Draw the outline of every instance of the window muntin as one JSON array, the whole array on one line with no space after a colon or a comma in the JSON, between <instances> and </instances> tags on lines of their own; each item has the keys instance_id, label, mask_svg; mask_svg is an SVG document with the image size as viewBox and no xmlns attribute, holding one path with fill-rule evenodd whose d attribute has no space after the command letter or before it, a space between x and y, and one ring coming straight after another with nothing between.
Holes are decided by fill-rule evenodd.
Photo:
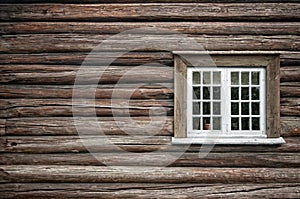
<instances>
[{"instance_id":1,"label":"window muntin","mask_svg":"<svg viewBox=\"0 0 300 199\"><path fill-rule=\"evenodd\" d=\"M195 67L187 67L187 78L188 82L187 89L187 137L215 136L227 136L266 137L266 133L265 86L265 68L233 68L229 67L225 68Z\"/></svg>"}]
</instances>

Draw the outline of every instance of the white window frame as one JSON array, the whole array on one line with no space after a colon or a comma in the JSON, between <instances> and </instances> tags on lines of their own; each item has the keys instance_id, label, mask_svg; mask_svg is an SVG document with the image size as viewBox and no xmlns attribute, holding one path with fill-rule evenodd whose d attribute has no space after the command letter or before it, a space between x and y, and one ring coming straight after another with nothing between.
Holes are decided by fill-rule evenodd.
<instances>
[{"instance_id":1,"label":"white window frame","mask_svg":"<svg viewBox=\"0 0 300 199\"><path fill-rule=\"evenodd\" d=\"M187 137L242 137L263 138L267 138L266 129L266 114L265 101L266 97L265 92L265 68L251 68L239 67L241 68L233 67L189 67L187 70L187 128ZM231 100L231 85L230 78L231 72L260 72L259 86L260 88L260 99L254 102L260 102L260 130L231 130L231 113L230 115L231 107L230 108ZM221 102L221 130L193 130L192 125L193 127L192 120L193 116L192 112L193 108L193 88L192 84L193 80L192 73L195 72L204 72L221 72L221 99L217 100ZM241 118L241 106L239 110L240 114L235 116ZM203 83L198 86L205 86ZM209 117L213 116L212 111ZM240 100L236 100L236 102L241 102ZM242 87L242 85L238 85L236 86ZM249 101L254 101L250 99ZM251 114L248 116L251 117Z\"/></svg>"}]
</instances>

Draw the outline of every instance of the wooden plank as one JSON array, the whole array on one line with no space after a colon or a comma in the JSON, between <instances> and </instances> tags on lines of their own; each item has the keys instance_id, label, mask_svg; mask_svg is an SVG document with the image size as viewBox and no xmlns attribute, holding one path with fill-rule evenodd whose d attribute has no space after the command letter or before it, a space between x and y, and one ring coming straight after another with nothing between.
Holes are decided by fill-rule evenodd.
<instances>
[{"instance_id":1,"label":"wooden plank","mask_svg":"<svg viewBox=\"0 0 300 199\"><path fill-rule=\"evenodd\" d=\"M293 67L281 67L280 70L281 81L284 82L300 82L300 66L295 66Z\"/></svg>"},{"instance_id":2,"label":"wooden plank","mask_svg":"<svg viewBox=\"0 0 300 199\"><path fill-rule=\"evenodd\" d=\"M110 116L137 116L162 115L160 116L169 115L173 115L173 100L141 100L119 99L110 100L110 99L95 100L89 99L73 99L73 101L70 99L8 99L0 99L0 117L4 118L11 117L52 117L59 116L57 117L66 116L93 116L96 114L101 117Z\"/></svg>"},{"instance_id":3,"label":"wooden plank","mask_svg":"<svg viewBox=\"0 0 300 199\"><path fill-rule=\"evenodd\" d=\"M300 114L300 98L282 98L280 99L281 107L280 114L284 116L299 116Z\"/></svg>"},{"instance_id":4,"label":"wooden plank","mask_svg":"<svg viewBox=\"0 0 300 199\"><path fill-rule=\"evenodd\" d=\"M266 83L267 81L266 88L267 93L266 96L266 101L267 123L267 136L271 138L280 137L280 84L280 60L279 56L275 56L270 62L267 66L266 73L266 78L267 76Z\"/></svg>"},{"instance_id":5,"label":"wooden plank","mask_svg":"<svg viewBox=\"0 0 300 199\"><path fill-rule=\"evenodd\" d=\"M33 165L1 165L0 175L2 178L1 182L77 182L97 182L142 183L183 183L187 182L192 183L211 183L215 182L222 183L245 183L249 182L262 183L268 183L272 182L285 183L299 182L300 178L300 173L299 169L287 168L199 168L195 167L187 168L165 167L117 167L118 169L109 167L89 166L70 166L45 165L41 166Z\"/></svg>"},{"instance_id":6,"label":"wooden plank","mask_svg":"<svg viewBox=\"0 0 300 199\"><path fill-rule=\"evenodd\" d=\"M161 164L162 160L173 156L177 158L178 154L174 152L160 152L155 153L109 153L84 153L46 154L35 154L13 153L1 153L0 165L75 165L98 166L111 165L118 166L157 166ZM206 156L200 159L198 153L185 153L168 166L181 167L186 167L190 166L195 167L258 167L283 168L299 168L300 164L300 153L259 153L253 152L251 153L210 153Z\"/></svg>"},{"instance_id":7,"label":"wooden plank","mask_svg":"<svg viewBox=\"0 0 300 199\"><path fill-rule=\"evenodd\" d=\"M105 40L109 39L109 42L102 44L98 51L108 52L109 51L129 51L135 48L140 44L142 44L149 47L148 51L163 51L152 44L161 44L158 46L166 46L170 49L178 50L178 35L171 34L163 37L161 34L141 34L119 35L117 39L109 38L110 35L88 34L21 34L19 35L3 35L0 39L0 53L44 53L81 52L89 52ZM202 45L205 50L235 50L239 51L244 50L270 50L293 51L300 51L300 36L296 35L187 35L192 39ZM199 47L194 47L188 43L190 40L186 41L180 41L182 46L186 46L187 50L199 50Z\"/></svg>"},{"instance_id":8,"label":"wooden plank","mask_svg":"<svg viewBox=\"0 0 300 199\"><path fill-rule=\"evenodd\" d=\"M281 128L281 136L285 137L296 136L300 136L300 117L282 117L280 118Z\"/></svg>"},{"instance_id":9,"label":"wooden plank","mask_svg":"<svg viewBox=\"0 0 300 199\"><path fill-rule=\"evenodd\" d=\"M297 20L300 18L299 13L300 5L293 3L271 3L267 4L259 3L246 4L242 3L231 4L211 3L166 3L162 4L156 3L150 4L91 4L87 5L65 4L33 4L29 5L23 4L16 4L12 6L8 4L2 4L0 11L0 20L5 21L89 21L138 21L176 21L191 20L212 21L221 20L250 21L277 20L286 21Z\"/></svg>"},{"instance_id":10,"label":"wooden plank","mask_svg":"<svg viewBox=\"0 0 300 199\"><path fill-rule=\"evenodd\" d=\"M298 191L300 187L299 183L265 183L261 184L257 183L229 184L219 183L211 184L199 183L201 184L185 183L180 184L176 183L172 184L168 183L7 183L0 185L0 193L3 198L105 198L109 199L118 198L132 198L136 197L145 198L161 198L172 195L178 199L187 198L197 198L201 197L210 198L222 197L239 198L263 198L267 196L271 198L299 198L300 195Z\"/></svg>"},{"instance_id":11,"label":"wooden plank","mask_svg":"<svg viewBox=\"0 0 300 199\"><path fill-rule=\"evenodd\" d=\"M116 66L108 66L88 67L82 66L80 69L67 66L60 66L60 71L46 71L51 69L55 70L55 68L51 66L45 66L45 71L35 71L34 68L32 69L27 68L27 71L19 72L20 68L16 67L14 72L14 67L11 67L9 73L0 73L0 83L41 84L69 84L74 85L76 80L76 84L110 84L145 83L154 83L161 82L159 83L173 82L173 68L166 66L140 66L136 67ZM2 70L7 72L7 67L3 67ZM41 66L37 66L42 70Z\"/></svg>"},{"instance_id":12,"label":"wooden plank","mask_svg":"<svg viewBox=\"0 0 300 199\"><path fill-rule=\"evenodd\" d=\"M147 26L159 29L167 29L175 31L179 33L190 34L232 35L283 35L287 33L291 35L296 35L300 34L300 22L271 22L273 23L265 22L221 22L148 22ZM96 34L117 34L124 31L136 28L144 28L146 23L140 22L117 22L113 23L101 22L13 22L9 23L5 22L1 23L0 32L2 34L40 34L63 33ZM159 34L159 32L150 32L153 34ZM138 32L142 34L142 31Z\"/></svg>"},{"instance_id":13,"label":"wooden plank","mask_svg":"<svg viewBox=\"0 0 300 199\"><path fill-rule=\"evenodd\" d=\"M93 136L83 136L81 139L77 136L3 136L1 145L0 146L0 152L9 152L32 153L69 153L88 152L87 147L94 152L121 152L115 148L117 146L124 150L132 152L150 152L159 150L166 151L182 151L185 146L179 145L171 145L171 136L111 136L105 137L110 139L113 144L104 143L103 137L95 135ZM212 152L219 152L223 153L232 152L273 152L300 153L300 137L292 137L290 138L285 138L286 144L273 146L251 146L239 145L235 146L225 145L217 145L213 147ZM193 145L186 150L189 152L197 152L205 150L205 145Z\"/></svg>"},{"instance_id":14,"label":"wooden plank","mask_svg":"<svg viewBox=\"0 0 300 199\"><path fill-rule=\"evenodd\" d=\"M131 118L121 117L105 118L101 117L97 118L98 121L93 120L93 118L83 118L81 121L80 118L70 118L64 117L50 118L41 117L37 118L18 118L8 119L6 122L6 135L78 135L76 125L82 125L87 124L84 132L80 132L80 135L99 135L99 125L101 128L101 132L107 135L142 135L146 136L149 135L150 129L148 128L156 129L155 135L173 135L173 118L169 117L129 117Z\"/></svg>"},{"instance_id":15,"label":"wooden plank","mask_svg":"<svg viewBox=\"0 0 300 199\"><path fill-rule=\"evenodd\" d=\"M281 97L300 97L300 82L284 82L282 83L281 84L280 89L280 93Z\"/></svg>"},{"instance_id":16,"label":"wooden plank","mask_svg":"<svg viewBox=\"0 0 300 199\"><path fill-rule=\"evenodd\" d=\"M63 52L65 53L50 53L28 54L0 54L0 64L50 64L77 65L81 65L84 60L89 53L69 53ZM128 52L120 57L114 61L111 65L118 65L133 66L151 63L152 62L156 62L162 64L171 66L173 64L171 52ZM90 57L89 61L93 65L103 65L108 64L108 59L111 59L111 55L107 54L106 56L102 51L101 55L93 54L94 63ZM88 65L89 63L84 62ZM26 67L31 67L30 65Z\"/></svg>"}]
</instances>

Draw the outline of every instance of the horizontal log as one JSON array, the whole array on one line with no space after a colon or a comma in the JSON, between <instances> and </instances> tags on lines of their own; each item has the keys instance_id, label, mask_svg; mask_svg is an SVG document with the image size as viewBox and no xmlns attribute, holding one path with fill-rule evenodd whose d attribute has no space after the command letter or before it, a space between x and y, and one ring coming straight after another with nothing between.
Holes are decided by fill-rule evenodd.
<instances>
[{"instance_id":1,"label":"horizontal log","mask_svg":"<svg viewBox=\"0 0 300 199\"><path fill-rule=\"evenodd\" d=\"M222 197L235 198L263 198L267 196L271 198L299 198L299 193L300 183L274 183L265 183L261 184L255 183L229 184L220 184L222 183L210 184L176 183L172 184L166 183L90 183L11 183L1 184L0 194L4 198L104 198L108 199L121 198L133 198L137 197L144 198L161 198L172 195L178 199L189 198L197 198L201 197L210 198Z\"/></svg>"},{"instance_id":2,"label":"horizontal log","mask_svg":"<svg viewBox=\"0 0 300 199\"><path fill-rule=\"evenodd\" d=\"M300 17L298 13L300 8L299 4L291 3L275 3L265 4L261 3L245 4L239 3L233 4L188 3L166 3L162 4L156 3L151 4L96 4L92 5L60 4L33 4L29 5L23 4L16 4L13 6L6 4L1 5L0 13L0 20L5 21L121 21L167 21L200 20L204 21L229 20L239 21L243 20L246 21L279 20L284 21L289 20L298 20Z\"/></svg>"},{"instance_id":3,"label":"horizontal log","mask_svg":"<svg viewBox=\"0 0 300 199\"><path fill-rule=\"evenodd\" d=\"M90 151L97 152L120 152L120 148L126 151L135 152L150 152L159 150L162 151L184 151L185 149L189 152L197 152L205 150L207 148L200 145L193 145L186 149L186 146L176 145L171 145L170 140L171 140L170 136L112 136L106 137L112 142L108 144L106 143L102 136L83 136L80 138L77 136L7 136L3 136L0 141L0 152L9 152L32 153L69 153L88 152L87 147ZM292 137L290 138L285 138L286 144L278 146L247 146L243 145L239 146L221 145L217 145L212 148L212 152L266 152L289 152L291 153L300 152L300 137Z\"/></svg>"},{"instance_id":4,"label":"horizontal log","mask_svg":"<svg viewBox=\"0 0 300 199\"><path fill-rule=\"evenodd\" d=\"M287 33L291 35L295 35L300 34L300 22L245 22L247 23L241 22L148 22L146 26L150 27L157 28L157 32L153 31L152 34L161 34L158 29L167 29L186 34L193 34L232 35L284 35ZM124 31L136 28L144 28L146 23L140 22L117 22L113 23L97 22L15 22L7 23L3 23L1 23L0 32L2 34L41 34L57 33L102 34L117 34ZM142 33L141 29L138 33Z\"/></svg>"},{"instance_id":5,"label":"horizontal log","mask_svg":"<svg viewBox=\"0 0 300 199\"><path fill-rule=\"evenodd\" d=\"M300 98L281 98L280 101L281 107L280 114L283 116L300 116Z\"/></svg>"},{"instance_id":6,"label":"horizontal log","mask_svg":"<svg viewBox=\"0 0 300 199\"><path fill-rule=\"evenodd\" d=\"M89 85L76 86L76 90L74 86L62 85L55 86L43 85L0 85L0 98L37 98L35 99L43 98L50 99L54 98L65 99L71 99L75 90L76 96L81 98L85 98L92 97L88 94L95 93L93 97L96 99L107 99L126 98L130 97L130 99L169 99L173 98L173 84L164 83L160 84L132 84L102 85L98 85L97 88L93 88Z\"/></svg>"},{"instance_id":7,"label":"horizontal log","mask_svg":"<svg viewBox=\"0 0 300 199\"><path fill-rule=\"evenodd\" d=\"M71 66L61 66L60 69L62 71L48 71L55 68L51 66L45 66L45 71L41 71L37 72L30 68L28 72L18 72L19 67L16 67L17 72L14 72L13 68L10 69L12 72L0 74L0 83L41 84L69 84L74 85L76 80L76 84L115 84L140 83L173 82L173 68L166 66L138 66L134 67L118 66L109 66L89 67L83 66L78 69ZM6 71L6 66L2 70ZM33 72L29 72L30 70Z\"/></svg>"},{"instance_id":8,"label":"horizontal log","mask_svg":"<svg viewBox=\"0 0 300 199\"><path fill-rule=\"evenodd\" d=\"M298 168L300 165L300 153L209 153L207 156L199 158L199 153L185 153L181 155L174 152L159 152L157 153L124 153L126 154L118 153L86 153L74 154L76 153L68 154L34 154L12 153L5 153L1 154L0 164L3 165L75 165L98 166L144 166L158 166L164 162L162 160L173 156L178 158L168 166L183 167L191 166L196 167L259 167L282 168L291 168L293 167Z\"/></svg>"},{"instance_id":9,"label":"horizontal log","mask_svg":"<svg viewBox=\"0 0 300 199\"><path fill-rule=\"evenodd\" d=\"M82 119L82 123L80 123L80 119L74 121L74 118L62 117L51 118L43 117L37 118L13 118L4 120L0 120L3 124L3 135L36 135L77 135L78 133L75 127L75 123L79 125L83 123L87 123L86 130L80 134L91 135L99 133L98 126L100 124L102 132L108 135L124 135L128 134L135 135L147 135L151 124L152 129L156 129L156 135L173 135L173 117L152 117L151 119L147 117L135 117L127 118L121 117L107 118L99 117L97 122L93 121L93 119L86 118ZM300 136L300 117L281 117L280 121L281 125L281 136L285 137Z\"/></svg>"},{"instance_id":10,"label":"horizontal log","mask_svg":"<svg viewBox=\"0 0 300 199\"><path fill-rule=\"evenodd\" d=\"M134 182L139 183L161 183L211 183L215 182L222 183L245 183L249 182L256 183L266 183L271 182L286 183L299 182L300 178L300 173L299 169L285 168L204 168L190 167L192 168L160 167L117 167L118 169L109 167L89 166L65 166L44 165L46 166L26 165L1 165L0 170L1 182L77 182L111 182L130 183Z\"/></svg>"},{"instance_id":11,"label":"horizontal log","mask_svg":"<svg viewBox=\"0 0 300 199\"><path fill-rule=\"evenodd\" d=\"M89 53L41 53L37 54L0 54L0 64L55 64L81 65ZM129 52L119 57L110 65L118 65L133 66L147 64L153 62L171 66L173 64L171 52ZM112 58L111 54L104 55L102 51L101 55L94 54L89 57L89 62L86 62L83 64L88 65L90 61L92 65L111 64L106 60L111 60ZM24 68L29 66L20 66L17 68Z\"/></svg>"},{"instance_id":12,"label":"horizontal log","mask_svg":"<svg viewBox=\"0 0 300 199\"><path fill-rule=\"evenodd\" d=\"M124 117L104 118L98 118L98 122L88 118L78 119L61 117L55 118L45 118L41 117L39 118L17 118L11 119L5 120L7 121L2 120L5 125L4 134L9 135L78 135L78 130L77 132L76 125L81 126L85 124L85 130L80 132L80 135L99 135L99 127L100 125L102 134L109 135L141 135L148 136L152 131L152 135L173 135L173 119L170 117L151 117L153 118L145 117L134 117L128 118ZM296 125L293 126L296 128Z\"/></svg>"},{"instance_id":13,"label":"horizontal log","mask_svg":"<svg viewBox=\"0 0 300 199\"><path fill-rule=\"evenodd\" d=\"M295 66L299 66L300 64L300 53L296 52L292 52L294 53L282 53L280 56L280 66L290 66L294 67Z\"/></svg>"},{"instance_id":14,"label":"horizontal log","mask_svg":"<svg viewBox=\"0 0 300 199\"><path fill-rule=\"evenodd\" d=\"M300 97L300 82L282 82L280 85L280 96L283 97Z\"/></svg>"},{"instance_id":15,"label":"horizontal log","mask_svg":"<svg viewBox=\"0 0 300 199\"><path fill-rule=\"evenodd\" d=\"M281 67L280 70L281 81L284 82L300 82L300 66L295 66L293 67Z\"/></svg>"},{"instance_id":16,"label":"horizontal log","mask_svg":"<svg viewBox=\"0 0 300 199\"><path fill-rule=\"evenodd\" d=\"M120 35L116 38L109 38L109 35L65 34L24 34L20 35L3 35L0 39L0 53L40 53L83 52L89 52L101 44L101 47L96 48L99 51L105 52L112 51L130 51L144 45L148 51L179 50L199 50L199 46L202 45L204 49L209 50L278 50L295 51L300 50L300 36L294 35L222 35L199 35L189 36L190 40L184 40L177 35L165 35L167 36L158 35L140 34ZM198 43L198 45L191 45L191 39Z\"/></svg>"}]
</instances>

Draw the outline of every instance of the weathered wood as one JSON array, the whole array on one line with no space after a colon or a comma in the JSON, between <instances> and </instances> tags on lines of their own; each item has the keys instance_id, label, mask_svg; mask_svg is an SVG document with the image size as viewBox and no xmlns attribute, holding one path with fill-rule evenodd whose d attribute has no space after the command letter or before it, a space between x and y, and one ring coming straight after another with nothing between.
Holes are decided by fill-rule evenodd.
<instances>
[{"instance_id":1,"label":"weathered wood","mask_svg":"<svg viewBox=\"0 0 300 199\"><path fill-rule=\"evenodd\" d=\"M99 136L82 136L81 139L77 136L3 136L0 144L0 152L10 152L33 153L67 153L88 152L87 147L94 152L120 152L115 148L117 146L124 150L132 152L148 152L160 150L165 151L182 151L184 146L178 145L170 145L171 136L107 136L113 145L105 143L103 137ZM212 150L214 152L257 152L287 152L296 153L300 152L300 137L292 137L290 138L285 138L286 144L278 146L250 146L240 145L242 146L218 145L214 146ZM199 150L205 150L205 146L197 145L193 145L186 151L193 152L199 152Z\"/></svg>"},{"instance_id":2,"label":"weathered wood","mask_svg":"<svg viewBox=\"0 0 300 199\"><path fill-rule=\"evenodd\" d=\"M282 35L287 33L291 35L295 35L300 34L300 22L271 22L273 23L265 22L191 22L148 22L146 27L151 27L159 29L167 29L187 34L201 34L224 35L228 34L231 35L241 35L245 34L250 35ZM65 33L104 34L117 34L124 31L136 28L144 28L146 23L140 22L117 22L113 23L99 22L17 22L7 23L3 23L1 23L0 32L2 34L33 34ZM152 34L157 33L153 31ZM142 34L142 31L138 32ZM160 34L162 33L156 32Z\"/></svg>"},{"instance_id":3,"label":"weathered wood","mask_svg":"<svg viewBox=\"0 0 300 199\"><path fill-rule=\"evenodd\" d=\"M52 99L52 98L69 99L71 98L75 89L77 97L86 98L91 97L88 93L95 93L94 96L97 99L125 98L130 96L130 99L169 99L173 98L173 93L172 84L143 84L141 85L137 84L133 84L103 85L98 85L96 89L92 89L90 85L76 86L76 89L72 86L58 85L60 86L38 85L0 85L0 98L37 98L45 98Z\"/></svg>"},{"instance_id":4,"label":"weathered wood","mask_svg":"<svg viewBox=\"0 0 300 199\"><path fill-rule=\"evenodd\" d=\"M93 116L96 114L101 117L110 116L133 116L166 115L173 115L173 100L141 100L119 99L112 99L114 100L106 99L99 100L85 99L73 99L73 101L70 99L10 99L4 100L0 99L0 117L42 117L65 116Z\"/></svg>"},{"instance_id":5,"label":"weathered wood","mask_svg":"<svg viewBox=\"0 0 300 199\"><path fill-rule=\"evenodd\" d=\"M298 52L294 52L292 53L281 53L280 58L281 58L281 62L280 65L283 66L299 66L300 64L300 53Z\"/></svg>"},{"instance_id":6,"label":"weathered wood","mask_svg":"<svg viewBox=\"0 0 300 199\"><path fill-rule=\"evenodd\" d=\"M1 136L6 134L6 119L0 119L0 136Z\"/></svg>"},{"instance_id":7,"label":"weathered wood","mask_svg":"<svg viewBox=\"0 0 300 199\"><path fill-rule=\"evenodd\" d=\"M40 53L38 54L0 54L0 63L3 64L58 64L81 65L84 60L89 53ZM173 64L171 52L128 52L120 57L114 61L111 65L118 65L133 66L151 63L151 62L155 62L171 66ZM105 55L104 56L102 52L101 55L93 54L93 56L88 58L92 65L108 64L108 59L112 59L110 55ZM92 57L95 60L92 63ZM89 64L87 61L85 64ZM30 65L26 67L31 67Z\"/></svg>"},{"instance_id":8,"label":"weathered wood","mask_svg":"<svg viewBox=\"0 0 300 199\"><path fill-rule=\"evenodd\" d=\"M300 178L300 173L299 169L285 168L204 168L190 167L192 168L160 167L117 167L117 168L93 166L61 166L47 165L43 166L29 165L2 165L0 170L1 182L85 182L110 182L129 183L133 182L138 183L183 183L187 182L192 183L211 183L215 182L222 183L245 183L249 182L256 183L266 183L270 182L285 183L299 182Z\"/></svg>"},{"instance_id":9,"label":"weathered wood","mask_svg":"<svg viewBox=\"0 0 300 199\"><path fill-rule=\"evenodd\" d=\"M177 157L179 154L172 152L163 152L159 153L128 153L124 154L120 153L83 153L75 154L77 153L55 154L34 154L12 153L1 153L0 165L78 165L103 166L107 164L117 166L158 166L161 162L161 161L167 157ZM191 166L198 167L259 167L282 168L298 168L300 165L300 153L210 153L206 156L200 159L198 153L185 153L168 166L183 167Z\"/></svg>"},{"instance_id":10,"label":"weathered wood","mask_svg":"<svg viewBox=\"0 0 300 199\"><path fill-rule=\"evenodd\" d=\"M300 66L295 66L293 67L281 67L280 70L281 81L284 82L300 82Z\"/></svg>"},{"instance_id":11,"label":"weathered wood","mask_svg":"<svg viewBox=\"0 0 300 199\"><path fill-rule=\"evenodd\" d=\"M80 132L80 135L99 135L99 127L100 125L102 134L109 135L142 135L147 136L152 129L156 129L155 133L150 135L167 135L171 136L173 133L173 119L170 117L157 117L153 118L145 117L134 117L128 118L124 117L104 118L98 118L98 122L91 119L85 118L81 120L78 118L74 119L74 118L59 117L57 118L17 118L5 120L1 120L6 122L6 134L4 130L3 130L6 135L77 135L76 125L82 125L87 124L84 132Z\"/></svg>"},{"instance_id":12,"label":"weathered wood","mask_svg":"<svg viewBox=\"0 0 300 199\"><path fill-rule=\"evenodd\" d=\"M299 116L300 114L300 98L281 98L280 101L281 105L281 109L280 111L281 115L286 116Z\"/></svg>"},{"instance_id":13,"label":"weathered wood","mask_svg":"<svg viewBox=\"0 0 300 199\"><path fill-rule=\"evenodd\" d=\"M117 21L121 20L126 21L134 21L138 20L149 21L172 21L176 20L180 21L187 20L204 20L202 21L231 20L239 21L243 20L250 21L275 20L279 20L283 21L288 20L297 20L300 18L299 13L299 4L289 3L276 3L265 4L261 3L245 4L240 3L232 4L188 3L178 3L174 4L168 3L162 4L154 3L152 4L96 4L92 5L60 4L35 4L31 5L21 4L16 4L13 6L6 4L1 5L0 14L0 20L5 21L89 21Z\"/></svg>"},{"instance_id":14,"label":"weathered wood","mask_svg":"<svg viewBox=\"0 0 300 199\"><path fill-rule=\"evenodd\" d=\"M190 45L190 40L180 40L180 46L178 45L179 40L178 35L173 35L173 34L162 37L162 35L157 34L153 35L143 34L120 35L117 39L109 38L109 35L65 34L29 34L25 35L3 35L0 39L0 53L40 53L83 52L89 52L97 46L104 40L109 39L109 42L104 43L96 50L105 52L110 51L129 51L137 47L141 44L148 47L147 51L163 51L162 47L166 46L170 49L176 50L180 47L185 46L185 50L199 50L198 46ZM300 50L300 36L294 35L212 35L194 35L189 37L200 44L207 50L280 50L295 51ZM156 47L154 44L159 44L160 47Z\"/></svg>"},{"instance_id":15,"label":"weathered wood","mask_svg":"<svg viewBox=\"0 0 300 199\"><path fill-rule=\"evenodd\" d=\"M67 66L61 66L60 69L62 71L46 71L48 70L55 69L50 66L45 66L45 71L34 71L34 69L29 69L29 71L19 72L17 66L16 69L17 72L14 72L14 67L11 67L11 72L2 74L0 74L0 83L38 84L74 84L76 79L76 84L111 84L120 83L118 84L134 83L138 82L140 83L173 82L173 69L169 67L165 66L157 67L159 66L137 66L139 67L111 66L88 67L82 66L80 69ZM3 67L3 71L7 69Z\"/></svg>"},{"instance_id":16,"label":"weathered wood","mask_svg":"<svg viewBox=\"0 0 300 199\"><path fill-rule=\"evenodd\" d=\"M281 136L285 137L296 136L300 136L300 117L282 117L280 118L281 128Z\"/></svg>"},{"instance_id":17,"label":"weathered wood","mask_svg":"<svg viewBox=\"0 0 300 199\"><path fill-rule=\"evenodd\" d=\"M165 198L170 197L178 199L203 197L208 198L224 197L237 198L264 198L267 196L271 198L299 198L300 195L298 191L300 187L300 183L265 183L261 184L255 183L231 184L222 184L218 183L214 184L202 184L184 183L180 184L176 183L172 184L164 183L6 183L0 185L0 193L3 198L47 198L51 199L56 198L103 198L107 199L122 198L134 198L138 196L140 198Z\"/></svg>"},{"instance_id":18,"label":"weathered wood","mask_svg":"<svg viewBox=\"0 0 300 199\"><path fill-rule=\"evenodd\" d=\"M282 82L280 88L280 93L281 97L300 97L300 82Z\"/></svg>"}]
</instances>

